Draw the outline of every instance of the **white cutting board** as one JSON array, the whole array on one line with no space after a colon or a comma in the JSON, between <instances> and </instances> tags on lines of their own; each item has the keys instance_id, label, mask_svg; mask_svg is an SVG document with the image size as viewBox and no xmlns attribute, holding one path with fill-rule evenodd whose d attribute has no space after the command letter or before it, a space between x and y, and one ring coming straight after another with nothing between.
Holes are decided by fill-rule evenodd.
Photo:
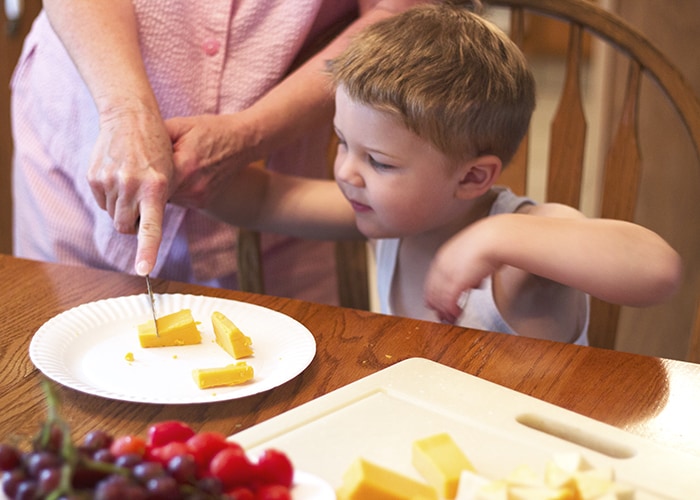
<instances>
[{"instance_id":1,"label":"white cutting board","mask_svg":"<svg viewBox=\"0 0 700 500\"><path fill-rule=\"evenodd\" d=\"M680 451L664 447L614 427L426 359L412 358L401 362L236 434L230 437L252 451L275 447L288 453L296 467L324 478L335 488L340 486L343 472L359 456L415 478L421 479L411 465L411 445L415 439L442 432L448 432L471 460L479 473L491 478L502 478L524 462L540 471L555 452L578 451L595 467L613 466L618 481L636 486L637 500L661 498L686 499L700 498L700 459ZM532 427L534 425L565 437L560 437Z\"/></svg>"}]
</instances>

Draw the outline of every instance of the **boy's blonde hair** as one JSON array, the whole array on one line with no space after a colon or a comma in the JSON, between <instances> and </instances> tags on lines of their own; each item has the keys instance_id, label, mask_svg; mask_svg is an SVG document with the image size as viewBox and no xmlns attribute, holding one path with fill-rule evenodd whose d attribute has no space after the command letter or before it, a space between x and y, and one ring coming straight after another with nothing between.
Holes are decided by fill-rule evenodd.
<instances>
[{"instance_id":1,"label":"boy's blonde hair","mask_svg":"<svg viewBox=\"0 0 700 500\"><path fill-rule=\"evenodd\" d=\"M346 50L327 65L336 86L341 85L352 99L398 117L408 129L430 142L452 159L463 160L486 154L497 155L505 165L510 161L527 129L535 102L533 78L519 49L499 28L465 8L455 5L442 4L419 6L370 26L357 35Z\"/></svg>"}]
</instances>

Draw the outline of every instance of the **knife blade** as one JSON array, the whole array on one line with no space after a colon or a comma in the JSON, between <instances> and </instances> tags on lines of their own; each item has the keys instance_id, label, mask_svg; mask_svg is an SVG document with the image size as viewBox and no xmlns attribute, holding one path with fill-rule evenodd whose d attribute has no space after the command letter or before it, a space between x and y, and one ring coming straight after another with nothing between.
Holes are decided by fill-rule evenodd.
<instances>
[{"instance_id":1,"label":"knife blade","mask_svg":"<svg viewBox=\"0 0 700 500\"><path fill-rule=\"evenodd\" d=\"M149 275L145 275L146 281L147 289L151 305L151 308L154 321L156 336L159 336L158 327L155 308L155 302L150 281Z\"/></svg>"}]
</instances>

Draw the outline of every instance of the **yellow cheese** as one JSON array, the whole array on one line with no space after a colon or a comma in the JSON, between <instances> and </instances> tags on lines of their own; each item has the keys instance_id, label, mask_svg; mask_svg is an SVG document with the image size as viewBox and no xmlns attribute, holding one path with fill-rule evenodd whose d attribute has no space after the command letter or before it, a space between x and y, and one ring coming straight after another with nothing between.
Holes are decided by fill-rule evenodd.
<instances>
[{"instance_id":1,"label":"yellow cheese","mask_svg":"<svg viewBox=\"0 0 700 500\"><path fill-rule=\"evenodd\" d=\"M578 471L590 470L592 467L590 463L578 452L561 452L553 454L551 461L556 466L564 471L572 473Z\"/></svg>"},{"instance_id":2,"label":"yellow cheese","mask_svg":"<svg viewBox=\"0 0 700 500\"><path fill-rule=\"evenodd\" d=\"M504 480L495 480L485 485L478 489L474 497L475 500L509 500L508 491L508 483Z\"/></svg>"},{"instance_id":3,"label":"yellow cheese","mask_svg":"<svg viewBox=\"0 0 700 500\"><path fill-rule=\"evenodd\" d=\"M508 500L576 500L576 495L574 490L565 488L559 489L555 489L544 486L531 487L519 486L511 486L508 491Z\"/></svg>"},{"instance_id":4,"label":"yellow cheese","mask_svg":"<svg viewBox=\"0 0 700 500\"><path fill-rule=\"evenodd\" d=\"M434 489L425 484L396 472L359 458L347 470L343 477L343 484L337 493L338 500L397 500L438 499L437 495Z\"/></svg>"},{"instance_id":5,"label":"yellow cheese","mask_svg":"<svg viewBox=\"0 0 700 500\"><path fill-rule=\"evenodd\" d=\"M535 472L529 464L522 464L517 466L506 479L510 486L538 487L544 485L545 483L543 476Z\"/></svg>"},{"instance_id":6,"label":"yellow cheese","mask_svg":"<svg viewBox=\"0 0 700 500\"><path fill-rule=\"evenodd\" d=\"M227 317L223 314L219 312L213 312L211 318L213 327L216 337L216 342L232 356L237 359L253 355L253 351L251 347L252 343L251 339L242 333L238 327Z\"/></svg>"},{"instance_id":7,"label":"yellow cheese","mask_svg":"<svg viewBox=\"0 0 700 500\"><path fill-rule=\"evenodd\" d=\"M477 491L481 488L487 485L490 481L486 477L482 476L475 472L467 470L463 470L460 475L459 483L456 500L475 500ZM507 493L504 498L507 500Z\"/></svg>"},{"instance_id":8,"label":"yellow cheese","mask_svg":"<svg viewBox=\"0 0 700 500\"><path fill-rule=\"evenodd\" d=\"M567 488L575 491L576 487L574 475L576 473L562 469L555 461L549 461L546 465L544 475L544 484L552 488Z\"/></svg>"},{"instance_id":9,"label":"yellow cheese","mask_svg":"<svg viewBox=\"0 0 700 500\"><path fill-rule=\"evenodd\" d=\"M192 315L191 310L185 309L157 319L158 333L156 334L155 323L151 321L138 325L138 333L140 345L145 348L156 347L191 345L201 343L201 334L198 329Z\"/></svg>"},{"instance_id":10,"label":"yellow cheese","mask_svg":"<svg viewBox=\"0 0 700 500\"><path fill-rule=\"evenodd\" d=\"M412 464L428 483L436 489L439 495L447 499L454 499L456 495L461 472L465 470L476 471L470 461L447 433L442 433L414 441L412 449Z\"/></svg>"},{"instance_id":11,"label":"yellow cheese","mask_svg":"<svg viewBox=\"0 0 700 500\"><path fill-rule=\"evenodd\" d=\"M255 377L253 367L244 362L237 363L228 365L223 367L195 369L191 372L193 377L200 389L215 387L239 385Z\"/></svg>"}]
</instances>

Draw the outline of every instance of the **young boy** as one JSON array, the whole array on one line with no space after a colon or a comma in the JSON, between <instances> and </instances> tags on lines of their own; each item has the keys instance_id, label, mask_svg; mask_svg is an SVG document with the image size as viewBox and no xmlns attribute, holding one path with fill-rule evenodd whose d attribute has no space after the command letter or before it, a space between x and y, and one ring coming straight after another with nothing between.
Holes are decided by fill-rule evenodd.
<instances>
[{"instance_id":1,"label":"young boy","mask_svg":"<svg viewBox=\"0 0 700 500\"><path fill-rule=\"evenodd\" d=\"M623 305L644 306L663 301L675 291L680 279L680 257L656 233L624 221L589 219L573 208L556 204L537 204L494 185L503 167L510 161L528 126L534 103L534 83L521 52L499 29L461 6L431 5L413 9L364 30L343 54L328 64L337 87L334 126L340 141L334 167L336 182L289 177L253 168L245 169L226 193L203 208L217 217L237 225L309 238L334 239L365 236L376 241L378 281L382 312L515 334L585 344L588 315L588 294Z\"/></svg>"}]
</instances>

